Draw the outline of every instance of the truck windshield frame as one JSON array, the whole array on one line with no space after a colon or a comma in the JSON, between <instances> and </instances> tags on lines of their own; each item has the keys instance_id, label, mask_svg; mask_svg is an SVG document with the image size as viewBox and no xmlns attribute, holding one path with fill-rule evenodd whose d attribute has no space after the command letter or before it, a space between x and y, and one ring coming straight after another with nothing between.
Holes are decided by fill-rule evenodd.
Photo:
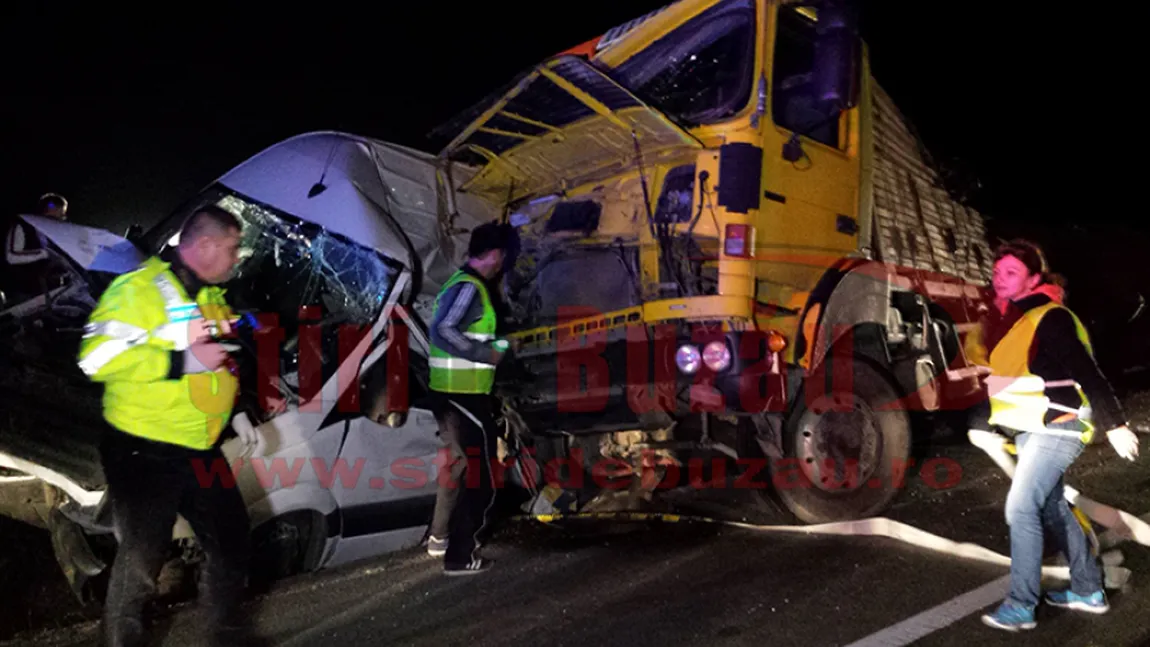
<instances>
[{"instance_id":1,"label":"truck windshield frame","mask_svg":"<svg viewBox=\"0 0 1150 647\"><path fill-rule=\"evenodd\" d=\"M730 119L749 107L753 95L758 33L757 9L754 0L717 3L606 72L618 82L683 127L711 125Z\"/></svg>"}]
</instances>

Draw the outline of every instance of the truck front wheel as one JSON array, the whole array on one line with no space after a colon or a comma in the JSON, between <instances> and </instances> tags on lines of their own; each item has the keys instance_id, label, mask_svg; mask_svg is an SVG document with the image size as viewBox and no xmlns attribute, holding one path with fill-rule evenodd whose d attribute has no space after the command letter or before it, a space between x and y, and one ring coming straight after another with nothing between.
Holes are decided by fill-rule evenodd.
<instances>
[{"instance_id":1,"label":"truck front wheel","mask_svg":"<svg viewBox=\"0 0 1150 647\"><path fill-rule=\"evenodd\" d=\"M799 397L784 425L782 437L783 458L771 462L773 487L780 500L801 521L814 524L866 518L881 513L903 487L911 449L911 424L897 390L883 372L866 361L856 357L833 357L830 361L834 363L812 375L805 383Z\"/></svg>"}]
</instances>

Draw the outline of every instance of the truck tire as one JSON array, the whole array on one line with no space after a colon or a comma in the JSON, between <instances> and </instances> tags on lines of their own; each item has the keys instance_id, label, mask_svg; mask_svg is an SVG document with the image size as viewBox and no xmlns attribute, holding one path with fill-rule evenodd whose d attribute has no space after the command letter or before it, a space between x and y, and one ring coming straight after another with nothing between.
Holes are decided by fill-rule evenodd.
<instances>
[{"instance_id":1,"label":"truck tire","mask_svg":"<svg viewBox=\"0 0 1150 647\"><path fill-rule=\"evenodd\" d=\"M881 513L904 486L911 448L911 426L905 407L901 406L899 392L883 371L864 359L847 356L828 359L841 364L838 369L829 366L808 378L783 428L782 446L784 458L771 462L772 489L781 502L802 522L816 524L867 518Z\"/></svg>"}]
</instances>

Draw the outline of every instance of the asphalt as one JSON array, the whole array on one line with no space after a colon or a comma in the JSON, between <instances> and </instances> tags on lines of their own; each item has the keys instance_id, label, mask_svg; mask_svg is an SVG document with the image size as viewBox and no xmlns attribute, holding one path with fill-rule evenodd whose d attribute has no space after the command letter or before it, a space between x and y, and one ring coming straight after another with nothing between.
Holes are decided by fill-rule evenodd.
<instances>
[{"instance_id":1,"label":"asphalt","mask_svg":"<svg viewBox=\"0 0 1150 647\"><path fill-rule=\"evenodd\" d=\"M688 522L604 526L588 522L560 526L513 521L496 534L485 553L497 561L493 570L474 577L445 578L438 562L415 549L283 582L251 604L260 629L273 645L364 644L411 645L626 644L640 647L685 644L849 645L1007 575L1006 567L949 556L884 538L791 535ZM1150 627L1144 610L1150 605L1150 549L1127 542L1120 547L1133 576L1123 591L1111 591L1111 613L1098 617L1042 607L1037 630L1015 635L986 628L975 611L913 644L953 647L970 645L1150 645ZM962 467L962 478L951 488L932 487L922 474L914 474L887 516L951 539L973 542L1008 555L1008 539L1001 509L1008 482L976 448L955 444L938 447L933 455L949 457ZM1072 470L1068 481L1091 497L1138 514L1150 511L1150 459L1124 465L1105 444L1090 447ZM687 511L769 523L773 514L745 492L710 492L682 502ZM203 624L198 611L191 603L171 609L163 619L164 645L197 645ZM96 625L89 621L61 630L24 635L4 645L96 645Z\"/></svg>"}]
</instances>

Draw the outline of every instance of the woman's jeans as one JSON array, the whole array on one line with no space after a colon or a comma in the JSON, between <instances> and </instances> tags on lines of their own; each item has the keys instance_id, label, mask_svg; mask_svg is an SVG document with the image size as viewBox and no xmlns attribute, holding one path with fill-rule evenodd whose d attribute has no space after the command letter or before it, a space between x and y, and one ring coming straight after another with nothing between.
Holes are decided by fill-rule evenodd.
<instances>
[{"instance_id":1,"label":"woman's jeans","mask_svg":"<svg viewBox=\"0 0 1150 647\"><path fill-rule=\"evenodd\" d=\"M1075 436L1032 433L1022 433L1014 439L1018 450L1018 463L1006 503L1005 513L1011 536L1011 590L1007 600L1017 605L1034 608L1039 602L1044 543L1044 527L1068 559L1071 577L1071 588L1074 593L1086 596L1102 589L1101 573L1096 559L1092 556L1086 535L1072 513L1064 496L1064 473L1083 451L1085 445ZM1052 429L1062 425L1051 425Z\"/></svg>"}]
</instances>

